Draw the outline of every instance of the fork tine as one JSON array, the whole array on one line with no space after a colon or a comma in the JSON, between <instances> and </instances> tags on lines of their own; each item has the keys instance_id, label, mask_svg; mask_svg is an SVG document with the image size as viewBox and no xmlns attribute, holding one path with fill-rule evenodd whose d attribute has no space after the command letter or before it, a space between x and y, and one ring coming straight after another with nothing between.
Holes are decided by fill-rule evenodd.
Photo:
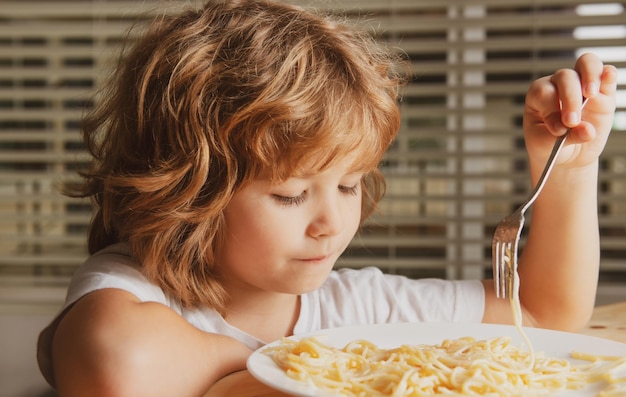
<instances>
[{"instance_id":1,"label":"fork tine","mask_svg":"<svg viewBox=\"0 0 626 397\"><path fill-rule=\"evenodd\" d=\"M492 246L492 262L495 291L498 298L502 297L504 285L504 278L505 278L502 252L503 244L500 240L494 239Z\"/></svg>"},{"instance_id":2,"label":"fork tine","mask_svg":"<svg viewBox=\"0 0 626 397\"><path fill-rule=\"evenodd\" d=\"M512 259L511 254L512 250L511 243L509 242L503 246L502 253L502 260L503 270L504 278L503 276L502 294L501 298L509 298L511 294L511 283L513 276Z\"/></svg>"},{"instance_id":3,"label":"fork tine","mask_svg":"<svg viewBox=\"0 0 626 397\"><path fill-rule=\"evenodd\" d=\"M501 252L503 269L502 270L504 277L501 276L502 281L501 296L503 298L512 298L514 291L515 280L517 269L517 259L518 239L515 239L504 244Z\"/></svg>"},{"instance_id":4,"label":"fork tine","mask_svg":"<svg viewBox=\"0 0 626 397\"><path fill-rule=\"evenodd\" d=\"M498 266L499 268L499 262L498 253L499 243L495 238L492 242L492 270L496 295L499 298L499 280L500 276Z\"/></svg>"},{"instance_id":5,"label":"fork tine","mask_svg":"<svg viewBox=\"0 0 626 397\"><path fill-rule=\"evenodd\" d=\"M510 241L505 244L502 244L501 251L501 272L503 276L501 279L501 298L505 298L509 297L509 285L511 274L510 259L511 245Z\"/></svg>"},{"instance_id":6,"label":"fork tine","mask_svg":"<svg viewBox=\"0 0 626 397\"><path fill-rule=\"evenodd\" d=\"M509 263L510 259L508 253L510 250L510 242L502 243L500 244L499 257L499 271L500 275L499 298L506 298L508 295L508 291L510 272L510 268Z\"/></svg>"},{"instance_id":7,"label":"fork tine","mask_svg":"<svg viewBox=\"0 0 626 397\"><path fill-rule=\"evenodd\" d=\"M516 258L514 257L517 247L517 240L504 242L505 241L494 240L492 245L493 273L496 297L501 298L505 298L510 297L513 291L513 279L516 266Z\"/></svg>"},{"instance_id":8,"label":"fork tine","mask_svg":"<svg viewBox=\"0 0 626 397\"><path fill-rule=\"evenodd\" d=\"M510 257L509 268L510 275L507 279L508 282L507 289L508 287L507 296L510 300L516 291L515 284L517 276L518 268L518 248L520 237L524 222L522 216L522 221L519 227L517 237L513 241L510 247L508 256Z\"/></svg>"},{"instance_id":9,"label":"fork tine","mask_svg":"<svg viewBox=\"0 0 626 397\"><path fill-rule=\"evenodd\" d=\"M500 247L501 243L497 240L493 242L492 248L493 274L494 280L494 284L496 291L496 295L499 299L501 296L501 289L502 287L501 282L502 273L501 264Z\"/></svg>"}]
</instances>

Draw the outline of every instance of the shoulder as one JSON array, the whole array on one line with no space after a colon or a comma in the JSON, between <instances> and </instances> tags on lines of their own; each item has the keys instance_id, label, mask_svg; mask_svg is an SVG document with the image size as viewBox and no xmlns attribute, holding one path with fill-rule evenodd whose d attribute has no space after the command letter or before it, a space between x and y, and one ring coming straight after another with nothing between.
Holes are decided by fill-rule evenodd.
<instances>
[{"instance_id":1,"label":"shoulder","mask_svg":"<svg viewBox=\"0 0 626 397\"><path fill-rule=\"evenodd\" d=\"M152 330L149 322L163 317L165 312L160 313L149 306L140 306L140 301L133 295L120 289L100 289L87 294L68 307L59 320L51 342L51 356L54 367L54 378L58 391L73 395L73 390L91 391L95 389L108 390L119 390L111 373L117 368L128 373L133 359L139 359L142 355L142 344L149 341L139 336L150 337Z\"/></svg>"},{"instance_id":2,"label":"shoulder","mask_svg":"<svg viewBox=\"0 0 626 397\"><path fill-rule=\"evenodd\" d=\"M70 305L87 294L102 289L112 288L124 290L134 295L141 301L153 301L168 305L168 300L162 289L147 279L141 271L139 263L132 257L126 244L120 242L90 256L74 275L68 289L66 306Z\"/></svg>"},{"instance_id":3,"label":"shoulder","mask_svg":"<svg viewBox=\"0 0 626 397\"><path fill-rule=\"evenodd\" d=\"M117 319L127 317L134 320L129 314L138 307L137 304L143 301L163 303L167 301L161 289L151 283L141 274L138 264L133 260L124 244L116 244L91 256L77 269L68 288L66 300L60 312L46 328L39 335L37 346L37 358L41 372L50 384L55 384L55 378L53 346L55 340L72 342L84 337L87 342L97 342L92 331L112 330L116 327L100 327L101 324L116 324ZM98 340L110 340L108 338Z\"/></svg>"},{"instance_id":4,"label":"shoulder","mask_svg":"<svg viewBox=\"0 0 626 397\"><path fill-rule=\"evenodd\" d=\"M322 317L333 320L332 326L345 325L333 321L341 322L343 318L354 318L354 321L372 323L376 322L433 321L481 321L484 309L485 296L482 282L475 280L445 280L428 278L414 279L403 276L383 273L380 269L370 267L357 270L343 269L333 272L319 290L319 309Z\"/></svg>"},{"instance_id":5,"label":"shoulder","mask_svg":"<svg viewBox=\"0 0 626 397\"><path fill-rule=\"evenodd\" d=\"M51 351L57 390L63 395L118 395L122 396L141 395L159 396L176 394L183 395L199 395L214 381L232 368L211 368L212 361L205 358L218 354L223 355L223 351L216 351L215 346L239 353L239 362L248 349L229 338L203 332L194 327L173 311L165 306L154 302L142 302L132 294L118 289L102 289L86 295L69 308L60 321L52 341ZM187 374L186 383L175 379L180 374ZM160 376L159 382L155 382L155 376ZM171 385L175 390L167 390Z\"/></svg>"}]
</instances>

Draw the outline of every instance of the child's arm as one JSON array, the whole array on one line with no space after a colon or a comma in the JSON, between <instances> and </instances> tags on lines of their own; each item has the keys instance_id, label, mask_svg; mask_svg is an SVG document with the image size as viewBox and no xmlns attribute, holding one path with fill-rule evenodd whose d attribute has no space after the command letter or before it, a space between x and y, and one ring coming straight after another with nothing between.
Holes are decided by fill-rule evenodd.
<instances>
[{"instance_id":1,"label":"child's arm","mask_svg":"<svg viewBox=\"0 0 626 397\"><path fill-rule=\"evenodd\" d=\"M156 303L141 303L133 295L120 290L106 289L94 292L80 299L64 317L57 330L53 343L53 357L56 385L59 395L64 397L81 396L168 396L202 396L215 381L227 374L245 367L245 361L251 352L247 347L228 337L201 332L168 308Z\"/></svg>"},{"instance_id":2,"label":"child's arm","mask_svg":"<svg viewBox=\"0 0 626 397\"><path fill-rule=\"evenodd\" d=\"M617 73L615 67L603 65L595 55L587 54L578 59L574 69L561 70L550 76L539 79L532 84L527 94L524 118L524 131L529 158L532 183L536 183L544 167L554 142L554 135L562 135L568 126L572 128L551 175L533 207L528 239L519 263L520 285L520 297L525 325L574 331L585 325L594 306L599 262L599 241L597 205L598 158L604 147L610 131L614 114ZM508 300L495 298L493 281L486 281L485 322L512 322L511 309ZM582 97L590 98L581 113Z\"/></svg>"}]
</instances>

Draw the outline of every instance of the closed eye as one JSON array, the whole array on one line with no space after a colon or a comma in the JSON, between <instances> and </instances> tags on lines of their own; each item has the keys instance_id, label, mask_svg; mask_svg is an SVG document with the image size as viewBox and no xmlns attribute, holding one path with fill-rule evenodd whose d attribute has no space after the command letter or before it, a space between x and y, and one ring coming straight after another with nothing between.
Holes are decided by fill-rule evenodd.
<instances>
[{"instance_id":1,"label":"closed eye","mask_svg":"<svg viewBox=\"0 0 626 397\"><path fill-rule=\"evenodd\" d=\"M360 183L357 184L353 186L348 186L340 185L339 188L340 191L346 194L353 195L357 195L358 191L359 191Z\"/></svg>"},{"instance_id":2,"label":"closed eye","mask_svg":"<svg viewBox=\"0 0 626 397\"><path fill-rule=\"evenodd\" d=\"M307 192L304 192L297 196L284 196L276 194L273 194L272 197L277 203L283 206L289 207L290 206L297 206L303 203L305 199L306 193Z\"/></svg>"},{"instance_id":3,"label":"closed eye","mask_svg":"<svg viewBox=\"0 0 626 397\"><path fill-rule=\"evenodd\" d=\"M302 193L296 196L287 196L276 194L272 194L272 198L279 204L286 207L295 206L302 204L305 200L307 195L307 191L303 191ZM357 185L351 186L339 185L338 188L341 193L352 196L355 196L359 193L360 183L355 184Z\"/></svg>"}]
</instances>

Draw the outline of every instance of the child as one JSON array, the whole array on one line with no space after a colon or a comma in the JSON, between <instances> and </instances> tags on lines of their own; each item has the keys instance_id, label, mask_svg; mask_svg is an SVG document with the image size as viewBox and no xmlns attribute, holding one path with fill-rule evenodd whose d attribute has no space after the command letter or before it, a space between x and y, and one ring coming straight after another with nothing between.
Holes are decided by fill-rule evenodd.
<instances>
[{"instance_id":1,"label":"child","mask_svg":"<svg viewBox=\"0 0 626 397\"><path fill-rule=\"evenodd\" d=\"M75 273L64 310L41 335L39 349L40 368L62 396L199 396L221 377L243 367L252 350L283 336L350 324L431 321L513 322L508 300L495 298L492 281L412 280L373 269L332 271L333 265L382 196L385 185L376 166L399 130L398 89L405 74L403 63L370 39L331 19L282 3L248 0L211 0L203 9L160 18L123 59L105 100L84 122L85 141L95 160L76 196L93 198L97 206L89 235L90 259ZM584 326L593 308L599 257L596 197L598 158L609 134L615 105L616 69L587 54L578 60L573 70L563 70L532 83L526 102L524 127L533 181L537 180L555 139L569 127L573 129L550 179L534 207L533 226L520 262L521 296L525 325L570 330ZM582 97L591 98L581 111Z\"/></svg>"}]
</instances>

